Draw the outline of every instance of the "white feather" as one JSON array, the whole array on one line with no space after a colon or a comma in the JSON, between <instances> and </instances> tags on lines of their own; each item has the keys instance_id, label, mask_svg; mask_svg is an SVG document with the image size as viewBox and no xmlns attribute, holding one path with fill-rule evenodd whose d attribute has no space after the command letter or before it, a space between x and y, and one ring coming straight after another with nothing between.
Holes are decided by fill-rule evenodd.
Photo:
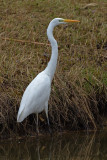
<instances>
[{"instance_id":1,"label":"white feather","mask_svg":"<svg viewBox=\"0 0 107 160\"><path fill-rule=\"evenodd\" d=\"M17 118L17 122L22 122L26 117L32 113L39 113L44 110L45 104L49 99L50 92L51 88L51 82L49 77L43 70L42 72L38 74L36 78L29 84L24 93L21 101L20 107L19 109Z\"/></svg>"},{"instance_id":2,"label":"white feather","mask_svg":"<svg viewBox=\"0 0 107 160\"><path fill-rule=\"evenodd\" d=\"M51 88L51 84L56 68L57 64L58 52L58 47L57 42L54 38L53 35L53 31L54 27L60 24L64 24L67 22L80 22L76 20L65 20L61 18L55 18L50 22L48 27L47 29L47 33L48 39L50 42L52 49L52 53L51 58L45 70L38 74L36 78L29 84L24 93L21 102L20 107L18 113L17 120L18 122L22 122L27 116L33 113L36 113L37 115L37 132L38 130L38 113L39 113L44 110L45 110L48 122L48 126L49 125L48 112L48 102L50 94Z\"/></svg>"}]
</instances>

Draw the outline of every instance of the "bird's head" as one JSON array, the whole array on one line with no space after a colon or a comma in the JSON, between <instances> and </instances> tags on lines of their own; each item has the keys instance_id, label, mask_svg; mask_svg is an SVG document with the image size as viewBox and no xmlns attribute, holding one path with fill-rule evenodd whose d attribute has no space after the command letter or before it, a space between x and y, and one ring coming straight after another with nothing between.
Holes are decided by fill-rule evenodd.
<instances>
[{"instance_id":1,"label":"bird's head","mask_svg":"<svg viewBox=\"0 0 107 160\"><path fill-rule=\"evenodd\" d=\"M54 27L58 25L63 24L74 22L81 22L79 20L75 20L67 19L59 18L55 18L50 22Z\"/></svg>"}]
</instances>

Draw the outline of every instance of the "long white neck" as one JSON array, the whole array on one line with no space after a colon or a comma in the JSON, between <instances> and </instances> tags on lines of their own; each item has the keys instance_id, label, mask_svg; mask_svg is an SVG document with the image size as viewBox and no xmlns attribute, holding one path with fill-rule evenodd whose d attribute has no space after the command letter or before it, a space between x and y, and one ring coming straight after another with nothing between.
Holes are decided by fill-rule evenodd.
<instances>
[{"instance_id":1,"label":"long white neck","mask_svg":"<svg viewBox=\"0 0 107 160\"><path fill-rule=\"evenodd\" d=\"M54 39L53 34L54 25L53 25L50 23L47 29L47 34L49 42L50 41L52 49L52 52L50 60L45 70L45 73L48 74L51 79L52 82L52 80L56 69L58 54L58 48L57 41Z\"/></svg>"}]
</instances>

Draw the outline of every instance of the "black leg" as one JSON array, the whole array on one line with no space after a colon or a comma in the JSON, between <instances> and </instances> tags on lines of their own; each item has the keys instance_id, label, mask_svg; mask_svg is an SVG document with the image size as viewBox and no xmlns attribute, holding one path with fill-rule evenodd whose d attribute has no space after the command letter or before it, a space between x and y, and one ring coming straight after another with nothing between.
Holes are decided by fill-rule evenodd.
<instances>
[{"instance_id":1,"label":"black leg","mask_svg":"<svg viewBox=\"0 0 107 160\"><path fill-rule=\"evenodd\" d=\"M36 126L37 136L39 134L38 123L38 113L36 114L37 116Z\"/></svg>"}]
</instances>

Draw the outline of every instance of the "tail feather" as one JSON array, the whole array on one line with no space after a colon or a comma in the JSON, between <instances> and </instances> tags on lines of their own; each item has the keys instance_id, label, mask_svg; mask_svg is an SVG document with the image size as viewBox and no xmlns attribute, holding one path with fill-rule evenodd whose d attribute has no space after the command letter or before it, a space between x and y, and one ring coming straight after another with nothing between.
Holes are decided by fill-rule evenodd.
<instances>
[{"instance_id":1,"label":"tail feather","mask_svg":"<svg viewBox=\"0 0 107 160\"><path fill-rule=\"evenodd\" d=\"M20 113L20 109L17 116L17 122L22 122L24 119L25 118L23 112L24 114L24 107L23 109Z\"/></svg>"}]
</instances>

